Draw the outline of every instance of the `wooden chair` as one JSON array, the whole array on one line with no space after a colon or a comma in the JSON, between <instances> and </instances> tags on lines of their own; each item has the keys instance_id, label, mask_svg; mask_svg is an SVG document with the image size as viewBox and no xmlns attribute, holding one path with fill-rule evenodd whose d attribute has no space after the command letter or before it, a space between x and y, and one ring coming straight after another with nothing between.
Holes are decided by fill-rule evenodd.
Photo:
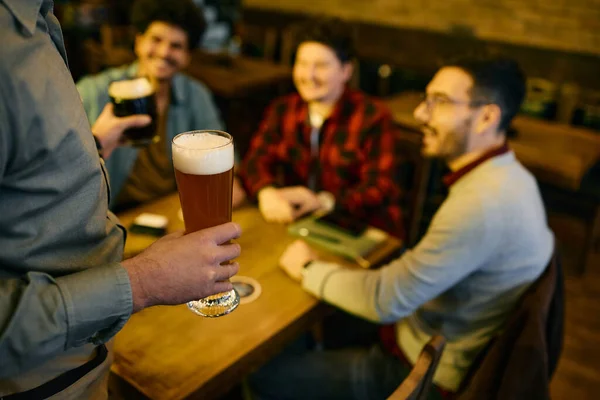
<instances>
[{"instance_id":1,"label":"wooden chair","mask_svg":"<svg viewBox=\"0 0 600 400\"><path fill-rule=\"evenodd\" d=\"M509 317L501 332L489 342L472 364L468 373L461 385L457 398L461 400L496 399L526 400L531 399L550 399L549 383L556 368L562 351L564 332L564 279L559 255L555 245L555 251L543 274L528 288Z\"/></svg>"},{"instance_id":2,"label":"wooden chair","mask_svg":"<svg viewBox=\"0 0 600 400\"><path fill-rule=\"evenodd\" d=\"M430 181L432 162L421 155L421 133L407 128L398 126L396 132L396 137L397 155L402 161L398 168L396 176L396 183L406 190L404 205L406 212L406 218L405 222L406 230L406 244L409 246L414 246L420 238L421 230L421 224L428 193L428 185Z\"/></svg>"},{"instance_id":3,"label":"wooden chair","mask_svg":"<svg viewBox=\"0 0 600 400\"><path fill-rule=\"evenodd\" d=\"M400 385L388 398L388 400L426 400L429 391L432 385L432 379L440 360L446 341L444 337L440 335L434 335L423 349L409 375Z\"/></svg>"},{"instance_id":4,"label":"wooden chair","mask_svg":"<svg viewBox=\"0 0 600 400\"><path fill-rule=\"evenodd\" d=\"M251 24L243 22L237 28L242 41L242 46L247 52L250 47L261 53L261 58L270 61L274 61L279 37L277 29L273 27L269 27ZM252 56L254 54L248 54Z\"/></svg>"},{"instance_id":5,"label":"wooden chair","mask_svg":"<svg viewBox=\"0 0 600 400\"><path fill-rule=\"evenodd\" d=\"M299 24L294 24L290 25L282 30L281 34L280 57L280 64L287 65L291 66L293 64L293 60L297 45L298 45L297 40L298 35L302 25L301 23Z\"/></svg>"}]
</instances>

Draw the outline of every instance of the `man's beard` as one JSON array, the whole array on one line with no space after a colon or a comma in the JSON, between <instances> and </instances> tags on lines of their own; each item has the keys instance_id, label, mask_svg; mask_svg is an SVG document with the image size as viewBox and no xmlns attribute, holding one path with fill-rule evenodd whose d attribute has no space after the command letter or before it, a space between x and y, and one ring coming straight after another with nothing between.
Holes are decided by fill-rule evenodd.
<instances>
[{"instance_id":1,"label":"man's beard","mask_svg":"<svg viewBox=\"0 0 600 400\"><path fill-rule=\"evenodd\" d=\"M465 119L461 125L455 129L449 132L445 135L443 141L439 144L438 153L429 157L439 158L447 162L451 161L461 156L467 152L469 145L469 134L473 120L470 116L469 118ZM439 134L438 130L426 124L424 128L428 130L438 138Z\"/></svg>"}]
</instances>

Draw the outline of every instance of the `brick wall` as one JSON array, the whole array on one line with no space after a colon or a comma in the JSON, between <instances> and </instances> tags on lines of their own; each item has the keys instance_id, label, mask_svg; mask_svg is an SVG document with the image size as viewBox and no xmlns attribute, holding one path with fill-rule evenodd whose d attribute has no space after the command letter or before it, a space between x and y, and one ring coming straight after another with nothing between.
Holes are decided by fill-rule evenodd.
<instances>
[{"instance_id":1,"label":"brick wall","mask_svg":"<svg viewBox=\"0 0 600 400\"><path fill-rule=\"evenodd\" d=\"M596 55L600 55L600 0L281 0L243 0L243 6L304 13L337 16L346 19L401 27L432 30L440 32L458 31L467 34L471 32L479 38Z\"/></svg>"}]
</instances>

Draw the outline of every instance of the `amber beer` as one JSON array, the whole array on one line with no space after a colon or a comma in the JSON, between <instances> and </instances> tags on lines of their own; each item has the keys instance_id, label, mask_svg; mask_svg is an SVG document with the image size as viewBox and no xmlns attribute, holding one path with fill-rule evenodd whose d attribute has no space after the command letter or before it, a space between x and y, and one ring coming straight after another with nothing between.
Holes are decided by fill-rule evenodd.
<instances>
[{"instance_id":1,"label":"amber beer","mask_svg":"<svg viewBox=\"0 0 600 400\"><path fill-rule=\"evenodd\" d=\"M231 221L232 205L226 199L231 199L232 193L233 169L221 173L210 175L198 175L185 173L176 169L176 179L179 190L180 200L184 216L186 232L192 232L214 226L223 224ZM207 192L203 188L210 188Z\"/></svg>"},{"instance_id":2,"label":"amber beer","mask_svg":"<svg viewBox=\"0 0 600 400\"><path fill-rule=\"evenodd\" d=\"M113 111L115 116L122 117L138 114L145 114L151 116L151 123L145 126L136 128L129 128L123 132L123 136L126 142L133 146L145 146L158 140L157 129L157 109L154 90L149 81L145 78L135 78L137 79L115 81L110 84L108 90L110 99L113 104Z\"/></svg>"},{"instance_id":3,"label":"amber beer","mask_svg":"<svg viewBox=\"0 0 600 400\"><path fill-rule=\"evenodd\" d=\"M232 214L233 157L233 143L227 137L207 132L185 134L177 135L173 142L173 156L176 178L185 225L186 232L192 232L230 222Z\"/></svg>"},{"instance_id":4,"label":"amber beer","mask_svg":"<svg viewBox=\"0 0 600 400\"><path fill-rule=\"evenodd\" d=\"M190 233L203 229L230 222L232 215L232 196L234 157L234 150L232 138L228 133L217 131L193 131L180 134L173 139L172 149L175 173L184 220L186 233ZM187 304L193 311L204 316L217 316L225 314L234 309L239 301L239 296L233 290L232 293L217 295ZM235 304L220 301L228 294Z\"/></svg>"}]
</instances>

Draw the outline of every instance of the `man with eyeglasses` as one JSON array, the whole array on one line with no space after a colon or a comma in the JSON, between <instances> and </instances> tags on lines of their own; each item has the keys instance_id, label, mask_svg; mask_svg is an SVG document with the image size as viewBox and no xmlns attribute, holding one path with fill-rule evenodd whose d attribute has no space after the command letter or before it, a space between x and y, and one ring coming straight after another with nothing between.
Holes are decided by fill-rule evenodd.
<instances>
[{"instance_id":1,"label":"man with eyeglasses","mask_svg":"<svg viewBox=\"0 0 600 400\"><path fill-rule=\"evenodd\" d=\"M315 352L299 351L279 357L258 373L251 382L263 398L343 398L348 399L387 398L406 377L423 347L433 334L442 334L448 341L434 378L435 388L429 398L438 398L458 390L476 357L495 334L499 332L524 291L540 276L551 257L554 241L535 179L516 159L506 143L506 134L512 119L518 111L525 92L524 77L516 62L500 59L463 59L441 68L427 86L425 98L413 113L423 126L423 155L443 158L452 172L443 179L449 187L449 195L434 217L423 239L399 258L378 270L351 270L332 263L320 261L304 242L294 242L279 260L282 268L308 292L352 314L383 324L395 324L381 328L379 342L370 348Z\"/></svg>"}]
</instances>

